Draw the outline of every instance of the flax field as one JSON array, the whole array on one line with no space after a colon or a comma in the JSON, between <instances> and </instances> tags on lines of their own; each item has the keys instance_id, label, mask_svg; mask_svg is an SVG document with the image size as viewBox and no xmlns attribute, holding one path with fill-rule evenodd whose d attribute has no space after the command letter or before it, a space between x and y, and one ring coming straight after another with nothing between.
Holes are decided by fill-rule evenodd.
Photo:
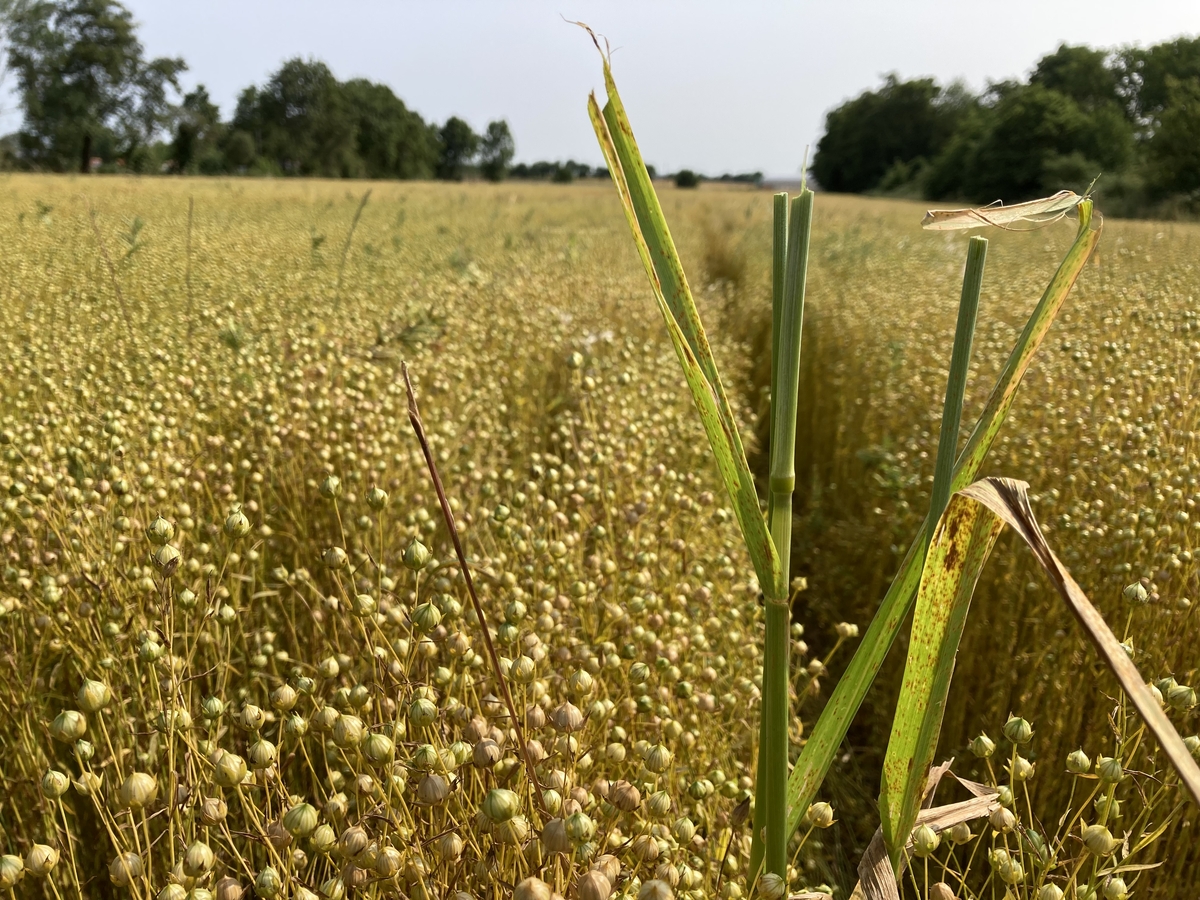
<instances>
[{"instance_id":1,"label":"flax field","mask_svg":"<svg viewBox=\"0 0 1200 900\"><path fill-rule=\"evenodd\" d=\"M0 887L17 898L211 900L371 897L650 900L746 897L764 631L759 588L611 183L478 185L9 175L0 183ZM1100 245L1035 359L983 474L1025 478L1046 537L1160 692L1181 735L1196 735L1200 526L1200 225L1107 220ZM966 237L920 231L921 207L908 202L816 195L797 427L792 665L794 757L927 511ZM1004 536L984 573L960 650L938 755L964 777L1008 786L1017 824L992 821L942 842L901 884L902 897L946 897L929 885L949 881L959 897L1055 899L1056 883L1089 900L1194 897L1200 812L1169 783L1149 739L1135 738L1118 687L1022 543ZM767 474L771 307L771 197L764 190L659 188L757 472ZM895 646L796 841L786 889L848 898L879 816L874 801L904 659ZM973 419L1074 231L1065 223L991 238L964 418ZM485 616L475 614L410 417L400 365L407 364ZM1110 872L1078 833L1096 785L1112 837L1137 848L1139 868ZM1064 852L1093 853L1068 883L1032 838L1057 833ZM487 628L518 715L514 721L486 652Z\"/></svg>"}]
</instances>

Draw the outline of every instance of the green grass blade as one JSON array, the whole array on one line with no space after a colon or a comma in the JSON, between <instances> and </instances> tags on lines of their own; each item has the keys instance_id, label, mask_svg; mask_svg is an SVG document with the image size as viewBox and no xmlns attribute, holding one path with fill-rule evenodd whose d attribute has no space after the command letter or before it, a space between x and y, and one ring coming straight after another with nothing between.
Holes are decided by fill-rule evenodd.
<instances>
[{"instance_id":1,"label":"green grass blade","mask_svg":"<svg viewBox=\"0 0 1200 900\"><path fill-rule=\"evenodd\" d=\"M768 531L738 430L669 229L633 135L606 62L605 73L609 101L601 112L593 94L589 99L589 113L644 265L725 484L760 584L769 597L783 578L778 554Z\"/></svg>"},{"instance_id":2,"label":"green grass blade","mask_svg":"<svg viewBox=\"0 0 1200 900\"><path fill-rule=\"evenodd\" d=\"M974 588L990 551L1004 524L983 506L960 493L949 502L939 520L928 551L917 596L907 661L883 768L879 802L882 834L895 872L899 870L899 856L916 821L922 799L927 773L935 752L957 652Z\"/></svg>"},{"instance_id":3,"label":"green grass blade","mask_svg":"<svg viewBox=\"0 0 1200 900\"><path fill-rule=\"evenodd\" d=\"M857 710L911 608L919 584L926 530L931 526L927 521L921 528L850 663L833 692L793 770L788 783L788 832L792 834L815 796ZM1026 325L955 468L952 489L959 490L975 479L1004 421L1022 377L1101 236L1098 222L1094 228L1092 201L1084 200L1078 206L1080 230Z\"/></svg>"},{"instance_id":4,"label":"green grass blade","mask_svg":"<svg viewBox=\"0 0 1200 900\"><path fill-rule=\"evenodd\" d=\"M915 703L911 691L898 703L881 786L880 807L883 836L894 867L916 817L924 784L924 771L934 751L946 693L932 695L938 707L931 745L925 718L925 696ZM940 521L949 501L963 404L987 249L986 238L970 238L943 412L928 521ZM949 672L931 668L944 664L939 654L945 641L952 639L949 663L951 669L961 630L962 617L958 619L958 632L947 635L944 624L959 608L952 604L963 575L951 563L943 573L938 560L929 558L927 549L910 642L909 665L917 678L943 678L946 691L949 685ZM931 595L925 594L932 564L944 583L933 585ZM967 604L979 569L970 574ZM970 553L956 558L960 564L974 558ZM930 534L934 541L945 532L939 523L938 535ZM981 568L986 552L977 560ZM925 762L913 766L913 759ZM910 672L906 667L906 685ZM944 556L946 547L938 550Z\"/></svg>"},{"instance_id":5,"label":"green grass blade","mask_svg":"<svg viewBox=\"0 0 1200 900\"><path fill-rule=\"evenodd\" d=\"M772 337L774 356L768 510L769 531L780 556L781 581L767 595L765 618L763 695L757 777L752 881L765 852L766 871L785 876L787 867L786 790L788 760L790 615L789 580L800 354L813 201L813 193L805 187L791 203L791 223L785 228L779 226L787 211L777 201L773 276L783 276L774 293L779 305L773 312L775 327ZM786 234L786 251L778 239Z\"/></svg>"},{"instance_id":6,"label":"green grass blade","mask_svg":"<svg viewBox=\"0 0 1200 900\"><path fill-rule=\"evenodd\" d=\"M972 237L969 242L968 253L947 387L945 395L928 521L937 521L946 507L950 496L957 451L962 409L988 245L986 238Z\"/></svg>"}]
</instances>

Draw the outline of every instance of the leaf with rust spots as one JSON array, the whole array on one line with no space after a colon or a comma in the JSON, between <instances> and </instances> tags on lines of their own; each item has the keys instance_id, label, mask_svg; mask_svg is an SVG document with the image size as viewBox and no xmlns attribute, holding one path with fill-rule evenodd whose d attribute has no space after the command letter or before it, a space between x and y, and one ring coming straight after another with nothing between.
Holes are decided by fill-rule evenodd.
<instances>
[{"instance_id":1,"label":"leaf with rust spots","mask_svg":"<svg viewBox=\"0 0 1200 900\"><path fill-rule=\"evenodd\" d=\"M935 752L956 655L975 584L998 535L1007 524L1025 541L1061 596L1065 600L1143 718L1194 799L1200 804L1200 768L1152 695L1145 681L1105 622L1047 544L1032 511L1025 482L990 477L970 485L953 496L935 530L919 583L906 667L884 764L880 797L881 831L894 870L899 871L904 847L917 820L925 778ZM886 892L867 897L891 896Z\"/></svg>"}]
</instances>

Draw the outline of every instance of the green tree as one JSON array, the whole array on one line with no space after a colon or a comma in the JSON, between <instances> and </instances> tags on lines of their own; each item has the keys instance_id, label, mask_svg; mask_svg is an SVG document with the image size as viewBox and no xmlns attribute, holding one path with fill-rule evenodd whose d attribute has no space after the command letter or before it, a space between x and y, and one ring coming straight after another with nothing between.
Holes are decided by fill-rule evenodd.
<instances>
[{"instance_id":1,"label":"green tree","mask_svg":"<svg viewBox=\"0 0 1200 900\"><path fill-rule=\"evenodd\" d=\"M1151 164L1151 180L1154 190L1160 194L1191 194L1194 199L1200 199L1200 77L1181 80L1172 77L1167 80L1167 92L1157 126L1148 146L1148 153Z\"/></svg>"},{"instance_id":2,"label":"green tree","mask_svg":"<svg viewBox=\"0 0 1200 900\"><path fill-rule=\"evenodd\" d=\"M489 123L481 141L479 154L481 175L489 181L498 182L506 176L515 152L515 143L508 124L506 120L498 120Z\"/></svg>"},{"instance_id":3,"label":"green tree","mask_svg":"<svg viewBox=\"0 0 1200 900\"><path fill-rule=\"evenodd\" d=\"M1134 116L1151 130L1159 117L1172 101L1172 82L1181 83L1200 78L1200 37L1192 38L1181 37L1175 40L1158 44L1148 48L1127 48L1120 53L1121 81L1122 91Z\"/></svg>"},{"instance_id":4,"label":"green tree","mask_svg":"<svg viewBox=\"0 0 1200 900\"><path fill-rule=\"evenodd\" d=\"M354 118L356 151L368 178L432 178L439 159L438 133L398 98L389 87L362 79L355 79L342 84L341 89Z\"/></svg>"},{"instance_id":5,"label":"green tree","mask_svg":"<svg viewBox=\"0 0 1200 900\"><path fill-rule=\"evenodd\" d=\"M59 171L75 168L87 172L94 147L102 143L119 147L128 159L150 142L168 122L173 112L169 95L178 89L178 75L186 68L182 60L162 58L146 61L129 10L113 0L43 0L17 6L12 12L8 30L7 60L16 75L24 117L20 141L22 157L31 165Z\"/></svg>"},{"instance_id":6,"label":"green tree","mask_svg":"<svg viewBox=\"0 0 1200 900\"><path fill-rule=\"evenodd\" d=\"M1052 53L1040 58L1029 82L1067 96L1086 111L1108 106L1123 107L1120 85L1120 71L1109 51L1080 45L1074 46L1063 43Z\"/></svg>"},{"instance_id":7,"label":"green tree","mask_svg":"<svg viewBox=\"0 0 1200 900\"><path fill-rule=\"evenodd\" d=\"M1012 202L1038 196L1066 187L1082 187L1101 171L1116 172L1127 166L1133 154L1133 129L1118 106L1110 103L1089 111L1064 94L1037 84L1008 83L993 86L981 121L974 122L974 139L950 145L959 156L953 165L962 175L953 193L975 202L987 202L997 199ZM1076 184L1063 184L1059 181L1065 174L1076 180ZM943 172L947 167L941 159L934 166Z\"/></svg>"},{"instance_id":8,"label":"green tree","mask_svg":"<svg viewBox=\"0 0 1200 900\"><path fill-rule=\"evenodd\" d=\"M889 75L879 90L865 92L827 114L824 134L818 142L811 173L824 189L839 192L861 192L875 188L895 162L908 163L920 158L929 159L941 150L953 133L958 119L964 114L963 95L946 96L931 78L901 82L895 75Z\"/></svg>"},{"instance_id":9,"label":"green tree","mask_svg":"<svg viewBox=\"0 0 1200 900\"><path fill-rule=\"evenodd\" d=\"M220 119L218 107L212 102L205 87L201 84L197 89L186 94L178 111L175 133L171 148L171 159L176 170L181 173L199 171L211 174L220 169L221 163L219 147L225 131Z\"/></svg>"},{"instance_id":10,"label":"green tree","mask_svg":"<svg viewBox=\"0 0 1200 900\"><path fill-rule=\"evenodd\" d=\"M284 63L263 88L248 87L240 97L232 124L234 128L251 134L255 140L257 155L265 157L282 171L289 174L335 177L362 174L363 167L356 151L356 118L338 82L325 64L318 61L295 58Z\"/></svg>"},{"instance_id":11,"label":"green tree","mask_svg":"<svg viewBox=\"0 0 1200 900\"><path fill-rule=\"evenodd\" d=\"M450 117L442 127L439 134L440 153L436 176L445 180L462 180L465 169L476 155L479 145L479 138L465 121L457 117Z\"/></svg>"}]
</instances>

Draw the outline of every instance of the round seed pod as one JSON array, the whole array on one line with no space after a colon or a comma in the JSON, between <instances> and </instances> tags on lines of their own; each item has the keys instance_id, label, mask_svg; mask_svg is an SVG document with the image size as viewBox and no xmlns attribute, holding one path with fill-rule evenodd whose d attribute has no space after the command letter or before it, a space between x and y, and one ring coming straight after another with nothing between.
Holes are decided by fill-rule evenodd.
<instances>
[{"instance_id":1,"label":"round seed pod","mask_svg":"<svg viewBox=\"0 0 1200 900\"><path fill-rule=\"evenodd\" d=\"M622 812L629 812L637 809L641 802L641 795L637 788L626 780L619 780L610 786L607 800L615 807Z\"/></svg>"},{"instance_id":2,"label":"round seed pod","mask_svg":"<svg viewBox=\"0 0 1200 900\"><path fill-rule=\"evenodd\" d=\"M612 895L613 889L612 884L604 873L598 869L594 868L582 876L577 883L577 889L579 900L607 900Z\"/></svg>"},{"instance_id":3,"label":"round seed pod","mask_svg":"<svg viewBox=\"0 0 1200 900\"><path fill-rule=\"evenodd\" d=\"M282 881L277 871L271 866L266 866L258 872L254 882L254 891L257 896L271 900L279 896L282 889Z\"/></svg>"},{"instance_id":4,"label":"round seed pod","mask_svg":"<svg viewBox=\"0 0 1200 900\"><path fill-rule=\"evenodd\" d=\"M365 727L361 719L352 715L345 715L338 718L333 726L332 733L333 739L336 745L343 749L359 746L365 735Z\"/></svg>"},{"instance_id":5,"label":"round seed pod","mask_svg":"<svg viewBox=\"0 0 1200 900\"><path fill-rule=\"evenodd\" d=\"M224 531L227 536L234 539L239 539L248 535L251 529L251 525L248 519L242 511L239 509L232 512L226 519L224 525Z\"/></svg>"},{"instance_id":6,"label":"round seed pod","mask_svg":"<svg viewBox=\"0 0 1200 900\"><path fill-rule=\"evenodd\" d=\"M400 872L403 860L399 851L389 845L380 849L374 860L373 867L375 874L382 878L391 878Z\"/></svg>"},{"instance_id":7,"label":"round seed pod","mask_svg":"<svg viewBox=\"0 0 1200 900\"><path fill-rule=\"evenodd\" d=\"M517 884L513 892L513 900L551 900L553 892L549 885L537 877L528 877Z\"/></svg>"},{"instance_id":8,"label":"round seed pod","mask_svg":"<svg viewBox=\"0 0 1200 900\"><path fill-rule=\"evenodd\" d=\"M464 848L464 843L461 837L452 831L439 836L434 843L434 851L443 862L453 862L459 860Z\"/></svg>"},{"instance_id":9,"label":"round seed pod","mask_svg":"<svg viewBox=\"0 0 1200 900\"><path fill-rule=\"evenodd\" d=\"M1009 767L1010 776L1014 784L1022 783L1033 776L1035 768L1033 764L1022 756L1018 755L1013 761Z\"/></svg>"},{"instance_id":10,"label":"round seed pod","mask_svg":"<svg viewBox=\"0 0 1200 900\"><path fill-rule=\"evenodd\" d=\"M765 900L778 900L785 896L787 888L786 881L776 873L765 873L759 877L757 888L757 895ZM652 898L659 900L670 896L670 892L665 894L659 889L654 889L654 892L649 894L647 899ZM643 885L643 889L648 885L654 885L654 880ZM639 899L643 892L639 889Z\"/></svg>"},{"instance_id":11,"label":"round seed pod","mask_svg":"<svg viewBox=\"0 0 1200 900\"><path fill-rule=\"evenodd\" d=\"M568 839L577 846L590 840L594 834L596 829L594 821L582 811L576 811L566 817L564 821L564 826Z\"/></svg>"},{"instance_id":12,"label":"round seed pod","mask_svg":"<svg viewBox=\"0 0 1200 900\"><path fill-rule=\"evenodd\" d=\"M117 799L121 808L127 808L136 812L153 803L157 795L158 787L157 779L146 773L132 773L124 780L117 793Z\"/></svg>"},{"instance_id":13,"label":"round seed pod","mask_svg":"<svg viewBox=\"0 0 1200 900\"><path fill-rule=\"evenodd\" d=\"M215 856L210 846L200 840L189 845L183 858L182 864L184 873L188 876L194 878L198 877L209 871L215 863Z\"/></svg>"},{"instance_id":14,"label":"round seed pod","mask_svg":"<svg viewBox=\"0 0 1200 900\"><path fill-rule=\"evenodd\" d=\"M153 544L157 546L165 545L174 538L175 532L175 528L173 524L162 516L158 515L150 524L146 530L147 539Z\"/></svg>"},{"instance_id":15,"label":"round seed pod","mask_svg":"<svg viewBox=\"0 0 1200 900\"><path fill-rule=\"evenodd\" d=\"M391 763L394 757L395 745L391 738L381 733L371 733L364 740L361 747L364 758L373 765L381 766Z\"/></svg>"},{"instance_id":16,"label":"round seed pod","mask_svg":"<svg viewBox=\"0 0 1200 900\"><path fill-rule=\"evenodd\" d=\"M98 796L102 788L102 777L92 772L83 772L78 780L73 783L76 790L81 796L88 797Z\"/></svg>"},{"instance_id":17,"label":"round seed pod","mask_svg":"<svg viewBox=\"0 0 1200 900\"><path fill-rule=\"evenodd\" d=\"M409 706L408 715L410 724L416 728L425 728L436 722L438 714L437 707L432 700L422 697L414 700Z\"/></svg>"},{"instance_id":18,"label":"round seed pod","mask_svg":"<svg viewBox=\"0 0 1200 900\"><path fill-rule=\"evenodd\" d=\"M189 891L181 884L172 882L166 885L156 896L156 900L188 900L189 896Z\"/></svg>"},{"instance_id":19,"label":"round seed pod","mask_svg":"<svg viewBox=\"0 0 1200 900\"><path fill-rule=\"evenodd\" d=\"M239 725L245 730L251 732L258 732L266 721L266 714L262 709L253 704L245 704L242 709L238 718Z\"/></svg>"},{"instance_id":20,"label":"round seed pod","mask_svg":"<svg viewBox=\"0 0 1200 900\"><path fill-rule=\"evenodd\" d=\"M1200 759L1200 736L1196 735L1192 735L1184 738L1185 747L1194 758Z\"/></svg>"},{"instance_id":21,"label":"round seed pod","mask_svg":"<svg viewBox=\"0 0 1200 900\"><path fill-rule=\"evenodd\" d=\"M95 713L107 707L111 701L111 691L105 683L95 680L85 679L77 693L77 701L82 709L87 713Z\"/></svg>"},{"instance_id":22,"label":"round seed pod","mask_svg":"<svg viewBox=\"0 0 1200 900\"><path fill-rule=\"evenodd\" d=\"M655 818L664 818L670 814L672 807L672 800L670 794L666 791L657 791L649 796L647 803L647 808L650 815Z\"/></svg>"},{"instance_id":23,"label":"round seed pod","mask_svg":"<svg viewBox=\"0 0 1200 900\"><path fill-rule=\"evenodd\" d=\"M116 857L109 865L108 873L110 881L118 887L126 887L131 885L134 881L143 877L144 868L141 857L132 852L126 852Z\"/></svg>"},{"instance_id":24,"label":"round seed pod","mask_svg":"<svg viewBox=\"0 0 1200 900\"><path fill-rule=\"evenodd\" d=\"M484 739L476 743L472 752L472 760L475 766L486 769L492 767L500 760L502 753L500 746L494 741L490 739Z\"/></svg>"},{"instance_id":25,"label":"round seed pod","mask_svg":"<svg viewBox=\"0 0 1200 900\"><path fill-rule=\"evenodd\" d=\"M1197 692L1189 686L1177 684L1167 692L1166 699L1169 706L1176 711L1185 712L1197 707Z\"/></svg>"},{"instance_id":26,"label":"round seed pod","mask_svg":"<svg viewBox=\"0 0 1200 900\"><path fill-rule=\"evenodd\" d=\"M504 822L516 816L520 810L520 799L515 792L507 789L499 788L489 790L482 801L480 811L494 823Z\"/></svg>"},{"instance_id":27,"label":"round seed pod","mask_svg":"<svg viewBox=\"0 0 1200 900\"><path fill-rule=\"evenodd\" d=\"M1128 893L1128 889L1124 880L1119 876L1113 875L1105 882L1102 893L1105 900L1126 900Z\"/></svg>"},{"instance_id":28,"label":"round seed pod","mask_svg":"<svg viewBox=\"0 0 1200 900\"><path fill-rule=\"evenodd\" d=\"M377 512L385 508L388 502L389 496L387 492L377 487L372 487L368 492L366 496L366 500L369 507L373 510Z\"/></svg>"},{"instance_id":29,"label":"round seed pod","mask_svg":"<svg viewBox=\"0 0 1200 900\"><path fill-rule=\"evenodd\" d=\"M1097 824L1084 826L1082 833L1083 842L1089 853L1098 856L1107 856L1115 850L1119 843L1105 826Z\"/></svg>"},{"instance_id":30,"label":"round seed pod","mask_svg":"<svg viewBox=\"0 0 1200 900\"><path fill-rule=\"evenodd\" d=\"M402 560L405 567L414 572L423 570L429 563L431 559L431 554L429 550L422 542L414 538L403 552Z\"/></svg>"},{"instance_id":31,"label":"round seed pod","mask_svg":"<svg viewBox=\"0 0 1200 900\"><path fill-rule=\"evenodd\" d=\"M320 894L328 900L341 900L345 895L345 884L340 876L327 879L320 885Z\"/></svg>"},{"instance_id":32,"label":"round seed pod","mask_svg":"<svg viewBox=\"0 0 1200 900\"><path fill-rule=\"evenodd\" d=\"M59 771L52 769L43 774L40 784L41 792L48 800L56 800L66 793L70 786L70 780L67 775Z\"/></svg>"},{"instance_id":33,"label":"round seed pod","mask_svg":"<svg viewBox=\"0 0 1200 900\"><path fill-rule=\"evenodd\" d=\"M281 821L284 828L292 835L296 837L306 837L313 833L318 824L318 812L311 804L301 802L295 805L284 814Z\"/></svg>"},{"instance_id":34,"label":"round seed pod","mask_svg":"<svg viewBox=\"0 0 1200 900\"><path fill-rule=\"evenodd\" d=\"M24 862L20 857L13 855L2 855L0 859L0 890L10 890L24 878Z\"/></svg>"},{"instance_id":35,"label":"round seed pod","mask_svg":"<svg viewBox=\"0 0 1200 900\"><path fill-rule=\"evenodd\" d=\"M998 866L997 871L1000 878L1005 884L1014 885L1022 883L1025 879L1025 872L1022 864L1016 859L1009 858Z\"/></svg>"},{"instance_id":36,"label":"round seed pod","mask_svg":"<svg viewBox=\"0 0 1200 900\"><path fill-rule=\"evenodd\" d=\"M506 821L496 824L493 829L493 836L498 843L518 846L524 843L529 834L530 827L526 819L522 816L518 815Z\"/></svg>"},{"instance_id":37,"label":"round seed pod","mask_svg":"<svg viewBox=\"0 0 1200 900\"><path fill-rule=\"evenodd\" d=\"M431 633L442 623L442 612L433 603L427 602L419 605L413 610L411 617L414 628L420 635L427 635Z\"/></svg>"},{"instance_id":38,"label":"round seed pod","mask_svg":"<svg viewBox=\"0 0 1200 900\"><path fill-rule=\"evenodd\" d=\"M644 760L647 769L656 774L660 774L666 771L671 765L673 761L673 754L667 747L661 744L657 744L650 748L645 755Z\"/></svg>"},{"instance_id":39,"label":"round seed pod","mask_svg":"<svg viewBox=\"0 0 1200 900\"><path fill-rule=\"evenodd\" d=\"M87 719L82 712L75 710L66 710L59 713L51 723L49 731L52 738L63 743L72 743L83 737L87 729Z\"/></svg>"},{"instance_id":40,"label":"round seed pod","mask_svg":"<svg viewBox=\"0 0 1200 900\"><path fill-rule=\"evenodd\" d=\"M940 844L940 836L930 826L923 824L916 827L912 834L914 853L921 858L925 858L933 854L938 848Z\"/></svg>"},{"instance_id":41,"label":"round seed pod","mask_svg":"<svg viewBox=\"0 0 1200 900\"><path fill-rule=\"evenodd\" d=\"M1096 770L1102 784L1116 784L1120 782L1124 775L1123 767L1120 760L1112 757L1103 757L1096 763Z\"/></svg>"},{"instance_id":42,"label":"round seed pod","mask_svg":"<svg viewBox=\"0 0 1200 900\"><path fill-rule=\"evenodd\" d=\"M346 552L342 547L336 546L331 546L325 550L322 556L322 561L326 568L337 571L346 568L349 562L349 558Z\"/></svg>"},{"instance_id":43,"label":"round seed pod","mask_svg":"<svg viewBox=\"0 0 1200 900\"><path fill-rule=\"evenodd\" d=\"M806 819L811 826L822 829L831 827L835 823L833 807L828 803L821 800L810 805L806 815Z\"/></svg>"},{"instance_id":44,"label":"round seed pod","mask_svg":"<svg viewBox=\"0 0 1200 900\"><path fill-rule=\"evenodd\" d=\"M207 720L214 720L220 717L225 712L225 705L222 700L214 696L205 699L201 705L201 710L203 717Z\"/></svg>"},{"instance_id":45,"label":"round seed pod","mask_svg":"<svg viewBox=\"0 0 1200 900\"><path fill-rule=\"evenodd\" d=\"M319 488L320 495L326 499L335 499L341 496L342 492L342 487L341 480L335 475L328 475L322 482Z\"/></svg>"},{"instance_id":46,"label":"round seed pod","mask_svg":"<svg viewBox=\"0 0 1200 900\"><path fill-rule=\"evenodd\" d=\"M276 762L277 752L275 745L270 741L263 739L259 739L250 745L248 752L248 757L251 767L257 771L268 768Z\"/></svg>"},{"instance_id":47,"label":"round seed pod","mask_svg":"<svg viewBox=\"0 0 1200 900\"><path fill-rule=\"evenodd\" d=\"M673 900L674 894L672 888L667 882L657 879L652 879L645 882L639 887L637 896L638 900ZM771 896L770 900L776 900L783 896L783 892ZM760 883L768 877L763 875L760 879ZM786 891L786 884L783 889Z\"/></svg>"},{"instance_id":48,"label":"round seed pod","mask_svg":"<svg viewBox=\"0 0 1200 900\"><path fill-rule=\"evenodd\" d=\"M327 853L333 849L337 843L337 837L332 827L327 824L323 824L316 827L313 831L309 839L310 846L318 853Z\"/></svg>"},{"instance_id":49,"label":"round seed pod","mask_svg":"<svg viewBox=\"0 0 1200 900\"><path fill-rule=\"evenodd\" d=\"M569 734L579 730L583 727L584 719L580 710L570 702L564 702L553 710L550 715L550 721L558 731Z\"/></svg>"},{"instance_id":50,"label":"round seed pod","mask_svg":"<svg viewBox=\"0 0 1200 900\"><path fill-rule=\"evenodd\" d=\"M1023 745L1027 743L1032 739L1033 733L1032 727L1028 721L1022 718L1013 716L1009 718L1003 729L1005 737L1014 744L1019 745Z\"/></svg>"},{"instance_id":51,"label":"round seed pod","mask_svg":"<svg viewBox=\"0 0 1200 900\"><path fill-rule=\"evenodd\" d=\"M35 877L43 877L49 874L59 861L59 852L56 848L42 844L34 844L27 854L24 861L25 871Z\"/></svg>"},{"instance_id":52,"label":"round seed pod","mask_svg":"<svg viewBox=\"0 0 1200 900\"><path fill-rule=\"evenodd\" d=\"M237 879L230 876L225 876L217 881L214 888L214 896L213 900L241 900L244 892L244 888Z\"/></svg>"},{"instance_id":53,"label":"round seed pod","mask_svg":"<svg viewBox=\"0 0 1200 900\"><path fill-rule=\"evenodd\" d=\"M151 560L156 568L166 577L174 575L180 565L181 552L171 544L164 544L156 549L151 556Z\"/></svg>"},{"instance_id":54,"label":"round seed pod","mask_svg":"<svg viewBox=\"0 0 1200 900\"><path fill-rule=\"evenodd\" d=\"M1062 900L1064 893L1057 885L1050 883L1042 886L1037 895L1037 900Z\"/></svg>"},{"instance_id":55,"label":"round seed pod","mask_svg":"<svg viewBox=\"0 0 1200 900\"><path fill-rule=\"evenodd\" d=\"M968 823L960 822L953 826L949 832L951 841L957 845L962 845L968 843L974 836Z\"/></svg>"},{"instance_id":56,"label":"round seed pod","mask_svg":"<svg viewBox=\"0 0 1200 900\"><path fill-rule=\"evenodd\" d=\"M654 838L646 834L642 834L635 838L630 847L633 857L642 862L652 862L656 860L660 853L660 849Z\"/></svg>"},{"instance_id":57,"label":"round seed pod","mask_svg":"<svg viewBox=\"0 0 1200 900\"><path fill-rule=\"evenodd\" d=\"M990 758L993 754L995 750L995 743L985 734L981 734L971 741L969 748L973 755L979 758Z\"/></svg>"},{"instance_id":58,"label":"round seed pod","mask_svg":"<svg viewBox=\"0 0 1200 900\"><path fill-rule=\"evenodd\" d=\"M228 751L222 751L215 763L214 772L214 779L219 786L232 788L241 784L247 776L248 771L246 763L241 757Z\"/></svg>"},{"instance_id":59,"label":"round seed pod","mask_svg":"<svg viewBox=\"0 0 1200 900\"><path fill-rule=\"evenodd\" d=\"M297 690L288 684L284 684L275 689L270 696L270 700L272 708L278 711L285 712L292 710L298 701L299 697Z\"/></svg>"},{"instance_id":60,"label":"round seed pod","mask_svg":"<svg viewBox=\"0 0 1200 900\"><path fill-rule=\"evenodd\" d=\"M573 845L567 835L563 818L556 817L547 821L541 832L540 839L547 853L568 853L572 851Z\"/></svg>"},{"instance_id":61,"label":"round seed pod","mask_svg":"<svg viewBox=\"0 0 1200 900\"><path fill-rule=\"evenodd\" d=\"M1009 833L1016 827L1016 816L1007 808L1001 806L996 809L990 814L989 819L991 826L996 832L1003 833Z\"/></svg>"},{"instance_id":62,"label":"round seed pod","mask_svg":"<svg viewBox=\"0 0 1200 900\"><path fill-rule=\"evenodd\" d=\"M1084 774L1090 771L1092 765L1092 761L1082 749L1078 749L1067 756L1067 771L1075 775Z\"/></svg>"},{"instance_id":63,"label":"round seed pod","mask_svg":"<svg viewBox=\"0 0 1200 900\"><path fill-rule=\"evenodd\" d=\"M205 826L212 827L220 824L227 816L227 804L221 798L205 798L200 805L200 820Z\"/></svg>"},{"instance_id":64,"label":"round seed pod","mask_svg":"<svg viewBox=\"0 0 1200 900\"><path fill-rule=\"evenodd\" d=\"M440 775L430 772L423 776L417 787L417 799L419 803L429 806L437 805L445 801L450 791L449 786L445 779Z\"/></svg>"},{"instance_id":65,"label":"round seed pod","mask_svg":"<svg viewBox=\"0 0 1200 900\"><path fill-rule=\"evenodd\" d=\"M946 882L937 882L929 889L929 900L958 900L952 889Z\"/></svg>"}]
</instances>

